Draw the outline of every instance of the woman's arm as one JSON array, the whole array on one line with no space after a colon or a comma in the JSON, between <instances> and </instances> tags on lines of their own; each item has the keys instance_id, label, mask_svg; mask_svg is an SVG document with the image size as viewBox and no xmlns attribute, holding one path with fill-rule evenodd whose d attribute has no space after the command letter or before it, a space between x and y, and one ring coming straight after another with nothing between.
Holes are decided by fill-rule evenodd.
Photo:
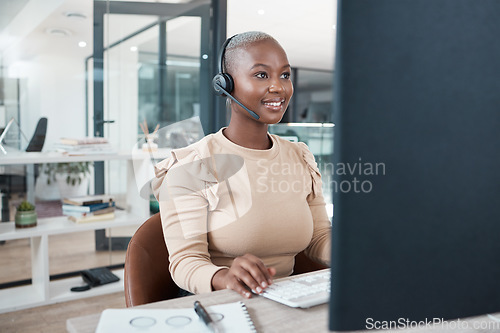
<instances>
[{"instance_id":1,"label":"woman's arm","mask_svg":"<svg viewBox=\"0 0 500 333\"><path fill-rule=\"evenodd\" d=\"M170 271L175 282L182 288L195 293L212 292L211 281L213 274L225 267L218 267L212 263L208 249L207 226L208 203L202 190L205 186L204 182L191 176L181 168L173 168L166 175L159 191L158 197L165 241L169 252Z\"/></svg>"},{"instance_id":2,"label":"woman's arm","mask_svg":"<svg viewBox=\"0 0 500 333\"><path fill-rule=\"evenodd\" d=\"M243 255L234 259L231 267L220 267L213 264L210 258L207 233L209 232L208 219L208 201L206 197L206 186L205 182L194 177L181 168L172 168L166 175L157 195L159 201L164 235L170 258L170 271L175 282L182 288L195 293L206 292L228 288L236 291L245 297L250 297L249 289L259 293L272 283L272 277L276 272L274 268L267 268L260 259L250 254Z\"/></svg>"}]
</instances>

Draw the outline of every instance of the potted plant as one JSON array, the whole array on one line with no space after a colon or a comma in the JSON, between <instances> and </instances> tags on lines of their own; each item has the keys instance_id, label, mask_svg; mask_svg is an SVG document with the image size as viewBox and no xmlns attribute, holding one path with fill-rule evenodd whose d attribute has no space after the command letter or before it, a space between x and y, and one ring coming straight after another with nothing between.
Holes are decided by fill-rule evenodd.
<instances>
[{"instance_id":1,"label":"potted plant","mask_svg":"<svg viewBox=\"0 0 500 333\"><path fill-rule=\"evenodd\" d=\"M15 224L16 228L24 228L33 227L37 225L37 215L35 211L35 206L27 201L22 201L17 207L15 218Z\"/></svg>"},{"instance_id":2,"label":"potted plant","mask_svg":"<svg viewBox=\"0 0 500 333\"><path fill-rule=\"evenodd\" d=\"M44 172L47 176L47 184L49 185L54 182L57 183L61 198L83 196L87 194L90 181L90 169L93 163L88 161L84 161L82 162L71 162L51 163L45 164Z\"/></svg>"}]
</instances>

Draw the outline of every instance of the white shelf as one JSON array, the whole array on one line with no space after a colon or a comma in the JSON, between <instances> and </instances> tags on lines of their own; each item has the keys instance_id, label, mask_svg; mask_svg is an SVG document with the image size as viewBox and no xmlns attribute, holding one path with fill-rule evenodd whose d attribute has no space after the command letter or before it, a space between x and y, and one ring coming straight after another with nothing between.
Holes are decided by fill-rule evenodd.
<instances>
[{"instance_id":1,"label":"white shelf","mask_svg":"<svg viewBox=\"0 0 500 333\"><path fill-rule=\"evenodd\" d=\"M39 219L37 226L32 228L15 229L15 222L0 223L0 240L9 240L31 238L31 247L32 275L33 285L0 289L0 313L8 312L37 306L50 304L122 291L123 287L123 270L115 270L114 273L120 278L119 282L93 288L83 292L71 292L69 288L83 284L81 277L75 277L50 281L48 250L48 237L52 235L127 226L139 226L147 219L121 211L116 211L116 219L82 224L76 224L65 217L60 217Z\"/></svg>"},{"instance_id":2,"label":"white shelf","mask_svg":"<svg viewBox=\"0 0 500 333\"><path fill-rule=\"evenodd\" d=\"M33 285L26 286L16 287L0 290L0 313L14 311L30 307L46 304L44 297Z\"/></svg>"},{"instance_id":3,"label":"white shelf","mask_svg":"<svg viewBox=\"0 0 500 333\"><path fill-rule=\"evenodd\" d=\"M143 199L140 195L140 190L149 185L149 181L154 177L153 162L168 157L171 149L161 149L153 153L149 153L136 149L128 152L122 152L114 154L102 154L75 156L53 152L10 152L0 158L0 165L7 165L24 164L33 169L33 164L66 162L93 161L127 160L127 190L126 194L127 198L126 211L117 210L115 219L90 223L76 224L65 217L45 218L39 219L36 227L20 229L15 229L15 222L0 223L0 241L29 238L31 246L32 277L33 285L4 289L0 289L0 313L42 305L104 294L123 290L123 271L118 271L121 282L98 287L84 292L71 292L70 288L81 284L81 278L71 278L50 282L48 241L50 235L62 234L127 226L140 226L149 216L149 199ZM28 183L28 197L34 193L34 181L32 178ZM28 174L35 175L32 171Z\"/></svg>"},{"instance_id":4,"label":"white shelf","mask_svg":"<svg viewBox=\"0 0 500 333\"><path fill-rule=\"evenodd\" d=\"M50 298L50 302L54 303L96 296L117 292L124 290L124 270L121 269L111 271L120 278L120 281L92 288L89 290L81 292L72 292L70 288L84 284L82 277L76 277L63 279L50 282L49 288Z\"/></svg>"},{"instance_id":5,"label":"white shelf","mask_svg":"<svg viewBox=\"0 0 500 333\"><path fill-rule=\"evenodd\" d=\"M73 155L69 155L64 153L56 152L10 152L6 155L3 155L0 161L0 165L38 164L49 163L71 162L94 161L121 160L144 159L163 159L169 156L171 149L167 148L162 148L155 152L151 153L140 150L124 151L115 153L99 154Z\"/></svg>"},{"instance_id":6,"label":"white shelf","mask_svg":"<svg viewBox=\"0 0 500 333\"><path fill-rule=\"evenodd\" d=\"M107 294L122 291L124 287L124 269L113 270L113 273L119 277L120 281L101 286L95 287L83 292L72 292L70 288L84 284L82 277L74 277L53 281L49 283L49 293L48 297L44 297L33 285L17 287L0 290L0 313L15 311L33 307L63 302L73 300L91 297Z\"/></svg>"},{"instance_id":7,"label":"white shelf","mask_svg":"<svg viewBox=\"0 0 500 333\"><path fill-rule=\"evenodd\" d=\"M123 211L115 210L115 219L99 221L94 222L77 224L71 221L65 216L38 219L36 227L28 228L15 228L15 222L8 222L0 223L0 240L8 240L38 237L45 235L51 235L103 229L126 226L131 226L138 225L146 220L143 218Z\"/></svg>"}]
</instances>

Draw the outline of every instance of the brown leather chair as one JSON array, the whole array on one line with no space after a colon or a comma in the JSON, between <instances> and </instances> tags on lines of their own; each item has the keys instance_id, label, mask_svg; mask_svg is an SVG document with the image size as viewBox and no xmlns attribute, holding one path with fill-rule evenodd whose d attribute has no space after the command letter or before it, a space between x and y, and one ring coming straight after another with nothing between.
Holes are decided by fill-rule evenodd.
<instances>
[{"instance_id":1,"label":"brown leather chair","mask_svg":"<svg viewBox=\"0 0 500 333\"><path fill-rule=\"evenodd\" d=\"M178 296L179 288L174 282L168 269L169 266L168 253L163 236L163 231L161 223L160 214L157 213L144 222L135 233L129 243L126 254L124 272L124 285L126 304L127 307L139 305L174 298Z\"/></svg>"},{"instance_id":2,"label":"brown leather chair","mask_svg":"<svg viewBox=\"0 0 500 333\"><path fill-rule=\"evenodd\" d=\"M124 274L124 284L126 304L127 307L135 306L178 297L179 292L179 288L174 282L168 270L169 263L168 256L168 252L164 241L160 215L158 212L141 225L132 238L128 246L126 254ZM299 274L325 268L327 267L314 262L301 252L296 257L296 261L294 269L294 274Z\"/></svg>"}]
</instances>

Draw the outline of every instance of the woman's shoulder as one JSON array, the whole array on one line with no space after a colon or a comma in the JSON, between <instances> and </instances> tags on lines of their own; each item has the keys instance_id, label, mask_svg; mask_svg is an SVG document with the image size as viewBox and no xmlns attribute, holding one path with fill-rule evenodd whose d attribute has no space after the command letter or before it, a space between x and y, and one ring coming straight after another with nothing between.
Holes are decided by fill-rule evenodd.
<instances>
[{"instance_id":1,"label":"woman's shoulder","mask_svg":"<svg viewBox=\"0 0 500 333\"><path fill-rule=\"evenodd\" d=\"M308 146L303 142L292 142L288 140L282 138L277 135L271 134L272 136L280 146L280 150L283 154L288 155L292 154L299 157L307 167L311 176L313 183L313 193L316 195L319 191L321 187L321 175L317 163L313 154L310 150Z\"/></svg>"},{"instance_id":2,"label":"woman's shoulder","mask_svg":"<svg viewBox=\"0 0 500 333\"><path fill-rule=\"evenodd\" d=\"M307 162L311 160L314 161L314 157L309 148L304 142L293 142L283 138L278 135L272 134L270 134L274 140L274 141L278 143L278 144L284 152L287 152L292 151L299 155L303 157L305 162Z\"/></svg>"}]
</instances>

